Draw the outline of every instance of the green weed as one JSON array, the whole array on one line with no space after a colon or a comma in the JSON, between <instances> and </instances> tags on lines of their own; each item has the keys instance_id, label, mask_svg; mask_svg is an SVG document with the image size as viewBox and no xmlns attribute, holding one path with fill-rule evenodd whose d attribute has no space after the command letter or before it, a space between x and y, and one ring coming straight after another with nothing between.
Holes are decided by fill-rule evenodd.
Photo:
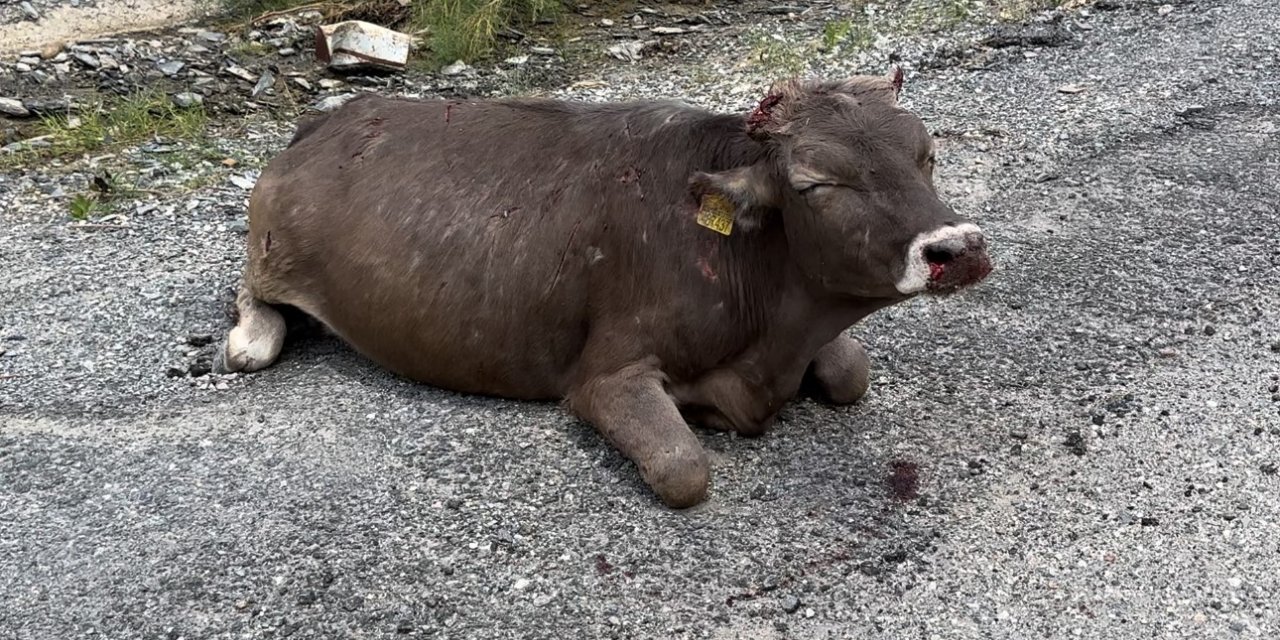
<instances>
[{"instance_id":1,"label":"green weed","mask_svg":"<svg viewBox=\"0 0 1280 640\"><path fill-rule=\"evenodd\" d=\"M412 21L416 27L428 30L430 47L438 64L459 59L472 61L493 51L498 34L508 26L554 15L561 7L560 0L432 0L415 3Z\"/></svg>"}]
</instances>

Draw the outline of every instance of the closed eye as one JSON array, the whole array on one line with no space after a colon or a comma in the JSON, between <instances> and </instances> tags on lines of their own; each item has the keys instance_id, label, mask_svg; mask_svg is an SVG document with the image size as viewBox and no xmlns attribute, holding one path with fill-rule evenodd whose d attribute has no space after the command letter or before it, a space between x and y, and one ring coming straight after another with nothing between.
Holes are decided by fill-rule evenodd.
<instances>
[{"instance_id":1,"label":"closed eye","mask_svg":"<svg viewBox=\"0 0 1280 640\"><path fill-rule=\"evenodd\" d=\"M837 183L812 183L797 187L797 192L803 195L812 193L816 190L822 188L833 188L843 186Z\"/></svg>"}]
</instances>

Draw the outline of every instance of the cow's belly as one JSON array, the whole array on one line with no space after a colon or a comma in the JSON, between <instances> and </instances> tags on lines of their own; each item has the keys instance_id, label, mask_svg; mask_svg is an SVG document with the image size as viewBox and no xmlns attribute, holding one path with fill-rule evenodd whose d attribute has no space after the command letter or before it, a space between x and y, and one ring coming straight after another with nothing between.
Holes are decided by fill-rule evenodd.
<instances>
[{"instance_id":1,"label":"cow's belly","mask_svg":"<svg viewBox=\"0 0 1280 640\"><path fill-rule=\"evenodd\" d=\"M456 391L523 399L556 399L564 396L569 372L581 354L585 340L585 272L576 265L548 267L545 263L556 255L519 257L509 247L484 252L468 241L423 243L412 237L342 244L306 241L312 239L280 227L272 250L262 257L253 288L264 301L291 304L323 322L358 351L380 365L407 378ZM331 229L334 238L359 230Z\"/></svg>"}]
</instances>

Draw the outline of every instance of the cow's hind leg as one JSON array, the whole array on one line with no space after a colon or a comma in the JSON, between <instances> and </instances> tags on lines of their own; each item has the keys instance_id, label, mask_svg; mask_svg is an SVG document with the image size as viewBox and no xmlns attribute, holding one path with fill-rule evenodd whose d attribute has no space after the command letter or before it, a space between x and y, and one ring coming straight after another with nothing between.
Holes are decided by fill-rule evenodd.
<instances>
[{"instance_id":1,"label":"cow's hind leg","mask_svg":"<svg viewBox=\"0 0 1280 640\"><path fill-rule=\"evenodd\" d=\"M636 364L609 375L593 379L569 393L568 405L578 416L593 424L611 444L636 465L643 479L665 504L673 508L687 508L702 502L706 497L710 476L709 462L701 444L685 422L672 399L664 388L660 373L651 366Z\"/></svg>"},{"instance_id":2,"label":"cow's hind leg","mask_svg":"<svg viewBox=\"0 0 1280 640\"><path fill-rule=\"evenodd\" d=\"M272 364L279 355L286 333L286 323L280 312L268 304L257 299L245 288L241 288L235 301L239 316L236 326L231 330L215 357L214 370L219 373L248 372L258 371Z\"/></svg>"},{"instance_id":3,"label":"cow's hind leg","mask_svg":"<svg viewBox=\"0 0 1280 640\"><path fill-rule=\"evenodd\" d=\"M851 404L864 397L869 385L869 361L865 349L861 343L849 335L843 333L820 349L814 359L811 370L812 380L825 399L836 404Z\"/></svg>"}]
</instances>

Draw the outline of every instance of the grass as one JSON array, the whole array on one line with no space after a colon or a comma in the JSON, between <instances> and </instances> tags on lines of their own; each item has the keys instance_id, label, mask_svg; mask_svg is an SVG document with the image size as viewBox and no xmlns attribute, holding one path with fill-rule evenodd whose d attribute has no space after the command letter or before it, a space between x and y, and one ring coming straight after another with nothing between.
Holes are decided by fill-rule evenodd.
<instances>
[{"instance_id":1,"label":"grass","mask_svg":"<svg viewBox=\"0 0 1280 640\"><path fill-rule=\"evenodd\" d=\"M488 54L493 50L499 33L508 26L533 21L556 14L561 8L561 0L435 0L419 1L414 6L413 24L429 31L431 49L437 62L446 63L460 59L468 62Z\"/></svg>"},{"instance_id":2,"label":"grass","mask_svg":"<svg viewBox=\"0 0 1280 640\"><path fill-rule=\"evenodd\" d=\"M72 156L134 144L156 137L179 139L192 139L202 135L207 122L207 117L202 107L179 108L162 92L143 92L112 103L99 102L72 115L43 118L39 126L39 134L51 136L51 146L47 152L55 156Z\"/></svg>"},{"instance_id":3,"label":"grass","mask_svg":"<svg viewBox=\"0 0 1280 640\"><path fill-rule=\"evenodd\" d=\"M179 140L201 138L207 124L207 116L202 107L180 108L173 104L165 93L150 91L111 101L99 100L68 115L43 117L35 127L34 137L47 140L48 146L23 150L0 157L0 169L17 167L43 160L81 156L96 152L106 152L157 137Z\"/></svg>"}]
</instances>

